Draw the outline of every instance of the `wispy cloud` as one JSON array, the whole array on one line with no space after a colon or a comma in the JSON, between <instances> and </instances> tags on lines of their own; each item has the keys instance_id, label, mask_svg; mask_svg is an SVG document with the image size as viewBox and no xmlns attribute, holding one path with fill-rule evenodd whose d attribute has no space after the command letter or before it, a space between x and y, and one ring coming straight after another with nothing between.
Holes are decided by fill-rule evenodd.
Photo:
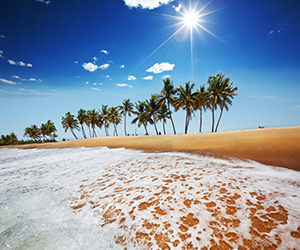
<instances>
[{"instance_id":1,"label":"wispy cloud","mask_svg":"<svg viewBox=\"0 0 300 250\"><path fill-rule=\"evenodd\" d=\"M122 84L116 84L116 86L121 87L132 87L132 85L129 85L125 83L120 83Z\"/></svg>"},{"instance_id":2,"label":"wispy cloud","mask_svg":"<svg viewBox=\"0 0 300 250\"><path fill-rule=\"evenodd\" d=\"M102 89L94 87L93 89L92 87L92 90L97 91L102 91Z\"/></svg>"},{"instance_id":3,"label":"wispy cloud","mask_svg":"<svg viewBox=\"0 0 300 250\"><path fill-rule=\"evenodd\" d=\"M150 75L143 78L145 80L152 80L153 78L154 77Z\"/></svg>"},{"instance_id":4,"label":"wispy cloud","mask_svg":"<svg viewBox=\"0 0 300 250\"><path fill-rule=\"evenodd\" d=\"M3 53L4 53L1 49L0 51L0 58L4 58Z\"/></svg>"},{"instance_id":5,"label":"wispy cloud","mask_svg":"<svg viewBox=\"0 0 300 250\"><path fill-rule=\"evenodd\" d=\"M171 78L171 75L165 75L161 77L163 78L161 79Z\"/></svg>"},{"instance_id":6,"label":"wispy cloud","mask_svg":"<svg viewBox=\"0 0 300 250\"><path fill-rule=\"evenodd\" d=\"M129 77L128 75L128 80L136 80L136 77L131 75Z\"/></svg>"},{"instance_id":7,"label":"wispy cloud","mask_svg":"<svg viewBox=\"0 0 300 250\"><path fill-rule=\"evenodd\" d=\"M93 57L93 59L96 63L98 60L98 58L97 57Z\"/></svg>"},{"instance_id":8,"label":"wispy cloud","mask_svg":"<svg viewBox=\"0 0 300 250\"><path fill-rule=\"evenodd\" d=\"M284 31L284 30L288 24L288 22L283 21L276 25L276 27L268 32L269 35L274 35L279 34Z\"/></svg>"},{"instance_id":9,"label":"wispy cloud","mask_svg":"<svg viewBox=\"0 0 300 250\"><path fill-rule=\"evenodd\" d=\"M4 79L0 79L0 83L9 84L11 85L20 84L9 80Z\"/></svg>"},{"instance_id":10,"label":"wispy cloud","mask_svg":"<svg viewBox=\"0 0 300 250\"><path fill-rule=\"evenodd\" d=\"M165 4L170 4L168 3L175 1L173 0L123 0L125 4L126 5L131 8L133 7L135 8L139 7L145 9L154 9L159 7Z\"/></svg>"},{"instance_id":11,"label":"wispy cloud","mask_svg":"<svg viewBox=\"0 0 300 250\"><path fill-rule=\"evenodd\" d=\"M106 50L101 50L100 52L105 54L108 55L110 53Z\"/></svg>"},{"instance_id":12,"label":"wispy cloud","mask_svg":"<svg viewBox=\"0 0 300 250\"><path fill-rule=\"evenodd\" d=\"M177 7L175 6L172 7L174 8L176 12L179 12L181 10L182 6L180 3Z\"/></svg>"},{"instance_id":13,"label":"wispy cloud","mask_svg":"<svg viewBox=\"0 0 300 250\"><path fill-rule=\"evenodd\" d=\"M261 100L277 100L277 97L275 96L249 96L249 98L251 98Z\"/></svg>"},{"instance_id":14,"label":"wispy cloud","mask_svg":"<svg viewBox=\"0 0 300 250\"><path fill-rule=\"evenodd\" d=\"M37 0L35 1L43 3L47 5L52 3L52 1L48 0Z\"/></svg>"},{"instance_id":15,"label":"wispy cloud","mask_svg":"<svg viewBox=\"0 0 300 250\"><path fill-rule=\"evenodd\" d=\"M30 63L25 63L21 61L17 62L13 61L15 60L8 59L8 63L12 65L20 66L25 67L25 66L28 67L32 67L32 64Z\"/></svg>"},{"instance_id":16,"label":"wispy cloud","mask_svg":"<svg viewBox=\"0 0 300 250\"><path fill-rule=\"evenodd\" d=\"M42 92L38 90L30 90L22 88L17 89L19 90L14 91L10 91L2 90L0 88L0 95L9 96L53 96L59 94L57 93L48 93Z\"/></svg>"},{"instance_id":17,"label":"wispy cloud","mask_svg":"<svg viewBox=\"0 0 300 250\"><path fill-rule=\"evenodd\" d=\"M0 37L0 39L6 39L6 36L1 34Z\"/></svg>"},{"instance_id":18,"label":"wispy cloud","mask_svg":"<svg viewBox=\"0 0 300 250\"><path fill-rule=\"evenodd\" d=\"M292 108L299 109L300 109L300 105L297 105Z\"/></svg>"},{"instance_id":19,"label":"wispy cloud","mask_svg":"<svg viewBox=\"0 0 300 250\"><path fill-rule=\"evenodd\" d=\"M89 81L85 81L87 82L84 84L88 85L89 83Z\"/></svg>"},{"instance_id":20,"label":"wispy cloud","mask_svg":"<svg viewBox=\"0 0 300 250\"><path fill-rule=\"evenodd\" d=\"M108 68L110 65L111 64L105 63L107 64L100 65L99 68L103 70Z\"/></svg>"},{"instance_id":21,"label":"wispy cloud","mask_svg":"<svg viewBox=\"0 0 300 250\"><path fill-rule=\"evenodd\" d=\"M22 78L20 76L14 75L10 77L12 77L12 78L21 80L22 81L38 82L42 82L42 79L38 79L34 78L33 77L28 79Z\"/></svg>"},{"instance_id":22,"label":"wispy cloud","mask_svg":"<svg viewBox=\"0 0 300 250\"><path fill-rule=\"evenodd\" d=\"M121 65L120 67L121 69L126 67L124 66L126 65Z\"/></svg>"},{"instance_id":23,"label":"wispy cloud","mask_svg":"<svg viewBox=\"0 0 300 250\"><path fill-rule=\"evenodd\" d=\"M150 68L145 71L150 72L157 74L157 73L161 73L165 71L172 71L175 65L176 64L171 64L167 62L162 62L164 63L157 63L155 64Z\"/></svg>"}]
</instances>

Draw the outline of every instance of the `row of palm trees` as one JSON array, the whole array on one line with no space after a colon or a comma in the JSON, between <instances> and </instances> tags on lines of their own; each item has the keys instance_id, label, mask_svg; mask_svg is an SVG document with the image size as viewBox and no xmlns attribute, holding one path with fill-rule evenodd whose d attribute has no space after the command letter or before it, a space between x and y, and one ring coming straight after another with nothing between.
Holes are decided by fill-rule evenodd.
<instances>
[{"instance_id":1,"label":"row of palm trees","mask_svg":"<svg viewBox=\"0 0 300 250\"><path fill-rule=\"evenodd\" d=\"M212 113L212 132L217 132L220 122L224 110L228 111L233 99L236 94L237 89L225 74L219 73L208 78L208 86L207 90L203 84L200 89L193 92L194 83L186 82L184 86L174 87L173 82L168 78L163 80L164 86L161 93L151 95L150 99L143 101L139 101L134 104L128 99L123 100L122 105L109 107L103 104L99 111L93 110L88 110L80 109L76 117L69 112L62 118L62 125L66 133L69 129L74 137L78 140L74 130L81 130L84 138L87 138L84 125L88 127L90 137L97 137L95 128L99 127L100 129L104 128L106 136L109 136L109 127L112 123L114 130L113 135L118 136L117 125L121 123L123 117L124 119L124 132L127 136L126 122L127 116L136 115L131 123L136 124L140 127L144 127L146 135L148 135L148 124L153 125L156 133L159 134L157 126L157 122L161 121L163 125L163 131L166 135L165 125L168 119L171 121L174 135L177 133L172 115L172 108L176 113L180 108L186 112L185 125L185 134L187 133L190 122L196 110L200 110L200 123L199 132L202 133L202 121L203 111L210 109ZM220 109L219 117L215 126L215 110Z\"/></svg>"},{"instance_id":2,"label":"row of palm trees","mask_svg":"<svg viewBox=\"0 0 300 250\"><path fill-rule=\"evenodd\" d=\"M26 137L30 138L36 142L42 138L43 138L44 141L55 141L55 139L57 136L57 134L55 133L57 130L54 124L51 120L49 120L45 123L41 124L40 128L36 125L32 125L29 127L27 127L25 128L24 137Z\"/></svg>"}]
</instances>

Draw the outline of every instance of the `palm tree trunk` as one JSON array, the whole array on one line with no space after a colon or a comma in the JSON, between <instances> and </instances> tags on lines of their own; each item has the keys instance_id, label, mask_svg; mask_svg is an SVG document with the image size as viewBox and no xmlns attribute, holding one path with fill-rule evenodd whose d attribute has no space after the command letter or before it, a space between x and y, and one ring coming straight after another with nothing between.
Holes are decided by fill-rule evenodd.
<instances>
[{"instance_id":1,"label":"palm tree trunk","mask_svg":"<svg viewBox=\"0 0 300 250\"><path fill-rule=\"evenodd\" d=\"M145 129L146 135L148 135L147 127L146 124L143 124Z\"/></svg>"},{"instance_id":2,"label":"palm tree trunk","mask_svg":"<svg viewBox=\"0 0 300 250\"><path fill-rule=\"evenodd\" d=\"M163 118L163 127L164 135L166 135L165 124L165 120Z\"/></svg>"},{"instance_id":3,"label":"palm tree trunk","mask_svg":"<svg viewBox=\"0 0 300 250\"><path fill-rule=\"evenodd\" d=\"M186 116L185 129L185 134L187 134L188 128L188 121L189 123L188 116L188 111L186 112Z\"/></svg>"},{"instance_id":4,"label":"palm tree trunk","mask_svg":"<svg viewBox=\"0 0 300 250\"><path fill-rule=\"evenodd\" d=\"M214 107L212 107L212 134L214 131Z\"/></svg>"},{"instance_id":5,"label":"palm tree trunk","mask_svg":"<svg viewBox=\"0 0 300 250\"><path fill-rule=\"evenodd\" d=\"M153 114L153 120L156 133L158 136L158 132L155 119Z\"/></svg>"},{"instance_id":6,"label":"palm tree trunk","mask_svg":"<svg viewBox=\"0 0 300 250\"><path fill-rule=\"evenodd\" d=\"M124 115L124 127L125 137L127 135L126 126L126 112Z\"/></svg>"},{"instance_id":7,"label":"palm tree trunk","mask_svg":"<svg viewBox=\"0 0 300 250\"><path fill-rule=\"evenodd\" d=\"M173 121L171 112L170 107L170 103L168 100L168 108L170 113L170 117L173 128L174 134L176 134L175 126Z\"/></svg>"},{"instance_id":8,"label":"palm tree trunk","mask_svg":"<svg viewBox=\"0 0 300 250\"><path fill-rule=\"evenodd\" d=\"M202 106L200 109L200 126L199 131L201 134L202 128Z\"/></svg>"},{"instance_id":9,"label":"palm tree trunk","mask_svg":"<svg viewBox=\"0 0 300 250\"><path fill-rule=\"evenodd\" d=\"M221 119L224 108L224 106L222 105L220 114L215 130L216 133Z\"/></svg>"},{"instance_id":10,"label":"palm tree trunk","mask_svg":"<svg viewBox=\"0 0 300 250\"><path fill-rule=\"evenodd\" d=\"M118 136L117 129L117 125L114 124L115 131L115 135Z\"/></svg>"},{"instance_id":11,"label":"palm tree trunk","mask_svg":"<svg viewBox=\"0 0 300 250\"><path fill-rule=\"evenodd\" d=\"M83 137L86 138L86 135L84 129L83 124L81 124L82 134L83 132Z\"/></svg>"},{"instance_id":12,"label":"palm tree trunk","mask_svg":"<svg viewBox=\"0 0 300 250\"><path fill-rule=\"evenodd\" d=\"M97 137L96 131L95 130L95 126L92 126L93 130L93 137Z\"/></svg>"},{"instance_id":13,"label":"palm tree trunk","mask_svg":"<svg viewBox=\"0 0 300 250\"><path fill-rule=\"evenodd\" d=\"M78 139L73 130L71 129L70 128L71 132L76 139L77 141Z\"/></svg>"}]
</instances>

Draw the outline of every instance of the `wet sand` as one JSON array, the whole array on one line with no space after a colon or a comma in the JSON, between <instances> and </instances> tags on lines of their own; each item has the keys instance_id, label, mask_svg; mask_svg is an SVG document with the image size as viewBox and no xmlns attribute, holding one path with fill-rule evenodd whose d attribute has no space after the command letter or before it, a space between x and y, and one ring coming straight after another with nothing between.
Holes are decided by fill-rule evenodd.
<instances>
[{"instance_id":1,"label":"wet sand","mask_svg":"<svg viewBox=\"0 0 300 250\"><path fill-rule=\"evenodd\" d=\"M292 127L268 128L225 132L196 134L167 135L133 136L103 137L52 143L36 144L13 146L19 148L51 148L74 147L94 147L105 146L111 148L125 148L146 150L153 151L173 151L196 152L208 153L220 155L254 160L264 164L289 168L300 171L300 126Z\"/></svg>"}]
</instances>

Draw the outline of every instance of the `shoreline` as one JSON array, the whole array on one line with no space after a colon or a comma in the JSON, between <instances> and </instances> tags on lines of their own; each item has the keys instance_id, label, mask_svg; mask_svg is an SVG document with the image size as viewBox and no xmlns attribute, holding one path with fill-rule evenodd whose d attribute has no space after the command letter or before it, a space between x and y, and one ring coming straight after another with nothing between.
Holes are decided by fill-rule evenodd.
<instances>
[{"instance_id":1,"label":"shoreline","mask_svg":"<svg viewBox=\"0 0 300 250\"><path fill-rule=\"evenodd\" d=\"M20 145L4 146L0 148L15 148L24 149L35 148L39 149L56 148L89 147L99 147L135 149L149 151L168 151L189 152L193 153L198 152L239 158L253 160L268 165L283 167L295 170L300 172L300 126L295 126L291 127L283 127L232 131L226 132L168 135L131 136L105 137L101 137L59 142Z\"/></svg>"}]
</instances>

